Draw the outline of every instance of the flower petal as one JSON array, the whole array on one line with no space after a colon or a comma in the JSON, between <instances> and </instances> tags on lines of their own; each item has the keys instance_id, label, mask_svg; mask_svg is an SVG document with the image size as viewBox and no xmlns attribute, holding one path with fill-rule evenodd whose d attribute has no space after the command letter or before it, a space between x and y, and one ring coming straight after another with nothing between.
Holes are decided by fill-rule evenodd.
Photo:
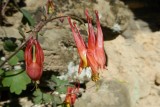
<instances>
[{"instance_id":1,"label":"flower petal","mask_svg":"<svg viewBox=\"0 0 160 107\"><path fill-rule=\"evenodd\" d=\"M76 44L79 55L82 61L79 68L80 68L79 71L82 67L83 68L88 66L87 62L86 53L87 51L86 46L80 33L75 23L72 24L71 22L71 18L69 17L68 16L68 21L70 25L74 39ZM80 70L79 73L81 72Z\"/></svg>"},{"instance_id":2,"label":"flower petal","mask_svg":"<svg viewBox=\"0 0 160 107\"><path fill-rule=\"evenodd\" d=\"M30 78L35 81L40 79L42 75L43 65L44 60L44 56L42 48L41 48L39 43L36 39L30 38L30 39L27 44L25 51L25 55L26 71L27 73ZM35 46L35 56L33 56L33 46ZM35 57L35 61L33 61L33 57Z\"/></svg>"},{"instance_id":3,"label":"flower petal","mask_svg":"<svg viewBox=\"0 0 160 107\"><path fill-rule=\"evenodd\" d=\"M88 12L87 8L85 12L87 18L88 24L88 34L89 32L88 36L89 34L88 39L88 49L95 50L95 39L96 41L94 30L92 24L91 19L88 13Z\"/></svg>"},{"instance_id":4,"label":"flower petal","mask_svg":"<svg viewBox=\"0 0 160 107\"><path fill-rule=\"evenodd\" d=\"M99 72L97 72L98 70L98 63L97 63L95 58L95 54L92 50L88 49L87 52L87 59L88 63L92 70L92 74L93 73L95 74Z\"/></svg>"},{"instance_id":5,"label":"flower petal","mask_svg":"<svg viewBox=\"0 0 160 107\"><path fill-rule=\"evenodd\" d=\"M28 41L25 51L25 53L24 58L25 56L26 66L28 66L32 61L32 53L30 52L32 52L33 38L32 38Z\"/></svg>"},{"instance_id":6,"label":"flower petal","mask_svg":"<svg viewBox=\"0 0 160 107\"><path fill-rule=\"evenodd\" d=\"M97 35L96 40L96 49L95 54L96 52L96 57L95 57L97 62L102 70L103 68L104 70L106 62L106 58L104 50L104 43L102 30L100 24L99 16L98 15L98 11L95 11L96 17L97 29L97 33L96 37Z\"/></svg>"}]
</instances>

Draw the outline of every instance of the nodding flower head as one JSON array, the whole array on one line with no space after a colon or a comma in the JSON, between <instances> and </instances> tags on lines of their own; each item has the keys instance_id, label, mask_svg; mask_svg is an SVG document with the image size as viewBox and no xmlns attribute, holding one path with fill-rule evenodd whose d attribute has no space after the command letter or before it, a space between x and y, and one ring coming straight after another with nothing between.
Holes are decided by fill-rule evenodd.
<instances>
[{"instance_id":1,"label":"nodding flower head","mask_svg":"<svg viewBox=\"0 0 160 107\"><path fill-rule=\"evenodd\" d=\"M31 38L28 42L26 46L25 53L25 59L26 71L28 75L32 80L36 81L40 79L41 78L43 69L44 55L43 51L39 43L36 39Z\"/></svg>"},{"instance_id":2,"label":"nodding flower head","mask_svg":"<svg viewBox=\"0 0 160 107\"><path fill-rule=\"evenodd\" d=\"M89 15L88 10L86 10L85 13L87 18L88 24L88 42L87 47L83 40L81 35L75 23L72 24L70 18L68 18L69 23L71 27L74 38L78 51L79 54L81 59L80 66L81 69L85 67L90 66L92 70L92 80L95 81L99 80L99 70L101 69L105 69L106 59L105 53L104 50L104 46L103 33L100 24L99 16L98 15L98 11L95 11L96 19L97 31L95 32L93 27L92 25L92 21L90 16Z\"/></svg>"},{"instance_id":3,"label":"nodding flower head","mask_svg":"<svg viewBox=\"0 0 160 107\"><path fill-rule=\"evenodd\" d=\"M81 59L78 72L81 73L82 69L88 66L86 54L87 53L87 49L82 37L76 25L76 23L72 23L71 20L71 19L69 16L68 19L72 32L74 39L75 42L77 47L80 58Z\"/></svg>"},{"instance_id":4,"label":"nodding flower head","mask_svg":"<svg viewBox=\"0 0 160 107\"><path fill-rule=\"evenodd\" d=\"M76 87L68 87L67 90L67 94L64 102L68 105L67 107L73 106L77 98L77 94L79 93L79 86L78 87L74 86ZM79 85L79 83L77 84Z\"/></svg>"}]
</instances>

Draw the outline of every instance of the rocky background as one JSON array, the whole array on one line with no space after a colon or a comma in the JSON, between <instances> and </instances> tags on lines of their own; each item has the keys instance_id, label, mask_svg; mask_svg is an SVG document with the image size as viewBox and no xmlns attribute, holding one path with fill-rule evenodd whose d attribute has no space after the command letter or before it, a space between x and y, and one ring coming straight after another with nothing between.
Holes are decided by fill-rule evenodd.
<instances>
[{"instance_id":1,"label":"rocky background","mask_svg":"<svg viewBox=\"0 0 160 107\"><path fill-rule=\"evenodd\" d=\"M107 70L103 72L103 76L98 84L99 84L99 89L97 90L94 82L87 82L85 92L83 92L81 97L75 102L75 107L160 107L160 69L159 71L160 63L160 34L159 30L160 26L160 16L158 15L160 11L160 2L157 0L116 0L59 0L61 1L54 0L56 8L56 14L62 13L63 15L67 14L78 17L86 23L84 12L86 8L89 10L90 15L94 16L94 10L98 10L100 17L101 25L103 29L104 37L105 53L106 51L108 57ZM70 61L72 61L78 64L79 63L78 59L79 59L70 28L66 19L65 19L63 23L56 21L46 25L44 29L45 29L43 36L38 37L44 51L45 55L44 71L65 73L67 71L67 67ZM6 37L21 38L20 34L19 34L17 29L20 25L22 17L21 13L17 12L11 17L7 17L7 21L14 26L8 27L4 26L0 27L0 38ZM44 5L46 1L42 0L37 1L31 0L26 0L25 2L26 6L24 8L28 10L32 13L41 15L39 12L38 8ZM32 105L30 101L20 99L20 103L25 106ZM86 26L79 24L79 26L82 30L83 38L87 38L86 32L84 29Z\"/></svg>"}]
</instances>

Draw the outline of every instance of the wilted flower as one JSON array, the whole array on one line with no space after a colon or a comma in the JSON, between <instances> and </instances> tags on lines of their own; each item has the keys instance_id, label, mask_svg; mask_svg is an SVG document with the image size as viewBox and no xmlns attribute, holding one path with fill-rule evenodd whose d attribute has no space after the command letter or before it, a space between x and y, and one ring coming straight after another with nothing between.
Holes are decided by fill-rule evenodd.
<instances>
[{"instance_id":1,"label":"wilted flower","mask_svg":"<svg viewBox=\"0 0 160 107\"><path fill-rule=\"evenodd\" d=\"M26 71L28 75L32 80L36 81L40 79L42 75L43 66L44 58L44 54L42 49L39 43L36 39L31 38L28 42L25 50L25 57Z\"/></svg>"},{"instance_id":2,"label":"wilted flower","mask_svg":"<svg viewBox=\"0 0 160 107\"><path fill-rule=\"evenodd\" d=\"M90 66L92 70L92 80L95 81L99 80L99 73L98 71L102 69L105 69L106 57L105 58L104 46L103 35L98 14L98 11L95 11L96 17L97 32L95 33L92 25L91 18L89 15L87 9L85 12L87 18L88 24L88 45L86 46L80 33L75 23L72 23L70 18L68 18L69 23L71 27L74 38L78 51L79 54L81 59L79 67L79 73L81 73L82 69L88 67L86 66Z\"/></svg>"},{"instance_id":3,"label":"wilted flower","mask_svg":"<svg viewBox=\"0 0 160 107\"><path fill-rule=\"evenodd\" d=\"M48 0L46 4L46 8L47 14L49 14L53 13L55 9L54 4L52 0Z\"/></svg>"}]
</instances>

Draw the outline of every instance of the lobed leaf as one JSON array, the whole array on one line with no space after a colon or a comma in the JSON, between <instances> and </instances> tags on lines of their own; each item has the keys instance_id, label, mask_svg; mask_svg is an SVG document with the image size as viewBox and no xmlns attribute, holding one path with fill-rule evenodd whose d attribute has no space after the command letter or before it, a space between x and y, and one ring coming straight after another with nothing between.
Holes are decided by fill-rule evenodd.
<instances>
[{"instance_id":1,"label":"lobed leaf","mask_svg":"<svg viewBox=\"0 0 160 107\"><path fill-rule=\"evenodd\" d=\"M13 56L8 62L11 66L13 66L17 64L19 60L18 60L17 56Z\"/></svg>"},{"instance_id":2,"label":"lobed leaf","mask_svg":"<svg viewBox=\"0 0 160 107\"><path fill-rule=\"evenodd\" d=\"M35 104L47 103L51 103L53 100L53 96L52 95L47 93L43 93L40 89L38 89L32 94L34 95L34 99L33 100Z\"/></svg>"},{"instance_id":3,"label":"lobed leaf","mask_svg":"<svg viewBox=\"0 0 160 107\"><path fill-rule=\"evenodd\" d=\"M24 59L24 51L22 50L20 50L16 55L19 61L23 61Z\"/></svg>"},{"instance_id":4,"label":"lobed leaf","mask_svg":"<svg viewBox=\"0 0 160 107\"><path fill-rule=\"evenodd\" d=\"M19 94L23 91L21 90L25 90L28 83L29 84L31 81L29 77L28 77L25 71L21 70L18 70L14 71L10 71L6 72L4 77L2 81L3 86L6 87L10 87L10 92L13 93L20 95Z\"/></svg>"},{"instance_id":5,"label":"lobed leaf","mask_svg":"<svg viewBox=\"0 0 160 107\"><path fill-rule=\"evenodd\" d=\"M0 74L1 76L4 72L1 68L0 70Z\"/></svg>"}]
</instances>

